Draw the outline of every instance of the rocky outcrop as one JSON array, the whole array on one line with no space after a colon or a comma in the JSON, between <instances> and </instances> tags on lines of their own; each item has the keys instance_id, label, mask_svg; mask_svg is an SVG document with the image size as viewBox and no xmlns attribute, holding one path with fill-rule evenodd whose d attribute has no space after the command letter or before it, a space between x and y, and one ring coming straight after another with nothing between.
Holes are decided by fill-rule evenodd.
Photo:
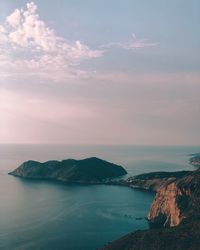
<instances>
[{"instance_id":1,"label":"rocky outcrop","mask_svg":"<svg viewBox=\"0 0 200 250\"><path fill-rule=\"evenodd\" d=\"M200 171L199 169L193 172L188 172L187 175L172 177L176 179L166 182L158 188L156 196L152 204L150 212L148 216L149 221L154 227L148 230L138 231L129 234L119 239L104 246L101 250L167 250L171 249L176 250L198 250L200 245Z\"/></svg>"},{"instance_id":2,"label":"rocky outcrop","mask_svg":"<svg viewBox=\"0 0 200 250\"><path fill-rule=\"evenodd\" d=\"M178 202L180 197L183 195L181 191L177 186L175 182L172 182L164 187L160 188L157 193L152 205L151 208L150 212L148 216L148 220L152 223L159 225L159 224L165 226L163 227L170 226L175 226L179 224L182 218L182 217Z\"/></svg>"},{"instance_id":3,"label":"rocky outcrop","mask_svg":"<svg viewBox=\"0 0 200 250\"><path fill-rule=\"evenodd\" d=\"M175 226L179 225L182 220L190 216L190 214L195 214L198 212L193 208L198 208L196 201L197 197L199 200L200 180L200 170L196 170L196 171L166 185L158 190L154 200L152 204L150 212L148 216L148 219L151 223L164 226L164 227L168 227Z\"/></svg>"},{"instance_id":4,"label":"rocky outcrop","mask_svg":"<svg viewBox=\"0 0 200 250\"><path fill-rule=\"evenodd\" d=\"M12 172L8 173L14 176L26 178L37 179L49 180L53 180L65 182L84 183L92 184L101 183L104 181L121 176L127 174L126 170L122 167L118 165L99 159L95 157L82 160L77 160L71 159L60 161L50 161L42 163L35 161L29 161L25 162L20 166Z\"/></svg>"}]
</instances>

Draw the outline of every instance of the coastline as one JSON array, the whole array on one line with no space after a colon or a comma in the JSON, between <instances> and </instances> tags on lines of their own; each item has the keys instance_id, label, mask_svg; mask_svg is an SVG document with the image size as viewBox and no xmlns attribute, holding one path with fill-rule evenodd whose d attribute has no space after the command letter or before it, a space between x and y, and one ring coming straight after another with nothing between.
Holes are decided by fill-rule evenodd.
<instances>
[{"instance_id":1,"label":"coastline","mask_svg":"<svg viewBox=\"0 0 200 250\"><path fill-rule=\"evenodd\" d=\"M150 192L154 192L154 193L157 191L148 188L140 185L140 186L133 185L133 183L132 182L130 186L130 182L126 181L129 179L130 181L130 176L128 179L120 181L118 180L119 181L104 182L98 183L100 182L92 183L78 183L81 185L111 185L126 186L130 188L136 188L145 191ZM160 171L162 172L158 172L143 174L139 175L140 177L141 178L136 178L137 181L139 179L141 181L142 177L141 179L142 176L146 178L143 178L147 180L144 181L149 181L149 179L145 177L147 177L149 175L151 176L153 174L161 174L163 173L168 175L170 173L166 172L164 172ZM175 172L172 172L172 174L182 172L186 172L184 171L179 171ZM77 183L70 183L73 185L79 184ZM62 183L63 185L63 182L59 182ZM25 180L25 178L22 179ZM68 182L67 186L69 184ZM193 171L188 171L191 172ZM152 178L153 180L153 175ZM131 178L133 178L132 176ZM28 179L27 181L29 181ZM165 177L166 179L166 176Z\"/></svg>"},{"instance_id":2,"label":"coastline","mask_svg":"<svg viewBox=\"0 0 200 250\"><path fill-rule=\"evenodd\" d=\"M105 245L100 250L144 250L163 250L174 249L197 250L199 245L200 215L200 168L198 167L200 162L200 154L196 154L190 159L190 163L198 169L179 174L174 178L169 178L167 181L164 177L164 182L157 186L155 186L149 191L155 191L156 193L154 200L152 203L150 211L147 218L150 224L150 229L146 230L138 231L133 232ZM144 177L149 177L145 173Z\"/></svg>"}]
</instances>

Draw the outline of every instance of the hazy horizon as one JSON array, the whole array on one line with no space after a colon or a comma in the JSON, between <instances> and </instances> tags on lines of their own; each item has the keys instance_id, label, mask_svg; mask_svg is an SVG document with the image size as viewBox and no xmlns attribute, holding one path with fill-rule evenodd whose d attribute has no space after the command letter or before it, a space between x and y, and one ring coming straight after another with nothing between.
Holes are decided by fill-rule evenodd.
<instances>
[{"instance_id":1,"label":"hazy horizon","mask_svg":"<svg viewBox=\"0 0 200 250\"><path fill-rule=\"evenodd\" d=\"M198 146L200 141L199 129L200 125L200 72L200 33L197 28L200 22L200 1L196 0L187 1L177 0L162 1L158 0L151 1L123 0L100 1L62 0L57 1L37 0L33 1L17 0L1 0L0 5L0 139L1 144L78 144L162 146L166 145L173 146Z\"/></svg>"}]
</instances>

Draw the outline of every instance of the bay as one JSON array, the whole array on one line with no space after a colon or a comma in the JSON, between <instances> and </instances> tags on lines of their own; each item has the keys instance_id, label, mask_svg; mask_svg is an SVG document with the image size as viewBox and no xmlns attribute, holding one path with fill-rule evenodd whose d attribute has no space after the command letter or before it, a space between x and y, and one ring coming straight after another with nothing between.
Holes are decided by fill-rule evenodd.
<instances>
[{"instance_id":1,"label":"bay","mask_svg":"<svg viewBox=\"0 0 200 250\"><path fill-rule=\"evenodd\" d=\"M89 145L6 145L0 145L0 249L45 249L92 250L102 246L108 242L118 238L131 231L148 228L148 224L144 219L140 220L136 220L137 217L144 218L147 214L154 195L155 194L125 187L98 185L68 185L45 181L34 181L26 180L7 175L7 173L17 167L24 161L32 159L32 160L45 161L53 159L61 160L70 158L81 159L94 156L122 165L128 171L129 175L133 175L146 172L159 171L169 171L190 170L194 168L188 162L189 154L200 152L200 147L166 146L155 147L147 146L131 146L127 145L121 146Z\"/></svg>"}]
</instances>

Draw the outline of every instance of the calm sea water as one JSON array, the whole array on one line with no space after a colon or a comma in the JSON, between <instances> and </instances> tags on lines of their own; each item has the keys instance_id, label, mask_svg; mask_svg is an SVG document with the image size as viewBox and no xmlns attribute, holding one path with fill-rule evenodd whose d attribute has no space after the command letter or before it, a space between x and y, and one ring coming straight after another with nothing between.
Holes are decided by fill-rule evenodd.
<instances>
[{"instance_id":1,"label":"calm sea water","mask_svg":"<svg viewBox=\"0 0 200 250\"><path fill-rule=\"evenodd\" d=\"M193 153L200 152L200 147L154 147L132 146L91 146L83 145L79 146L69 145L0 145L0 249L44 249L93 250L131 231L147 228L149 224L144 220L137 220L134 218L146 216L151 202L153 198L153 194L124 187L97 185L92 186L84 185L67 185L50 182L24 180L7 175L7 173L20 165L23 161L31 159L35 160L44 161L52 159L60 159L74 158L79 159L92 156L96 156L104 159L124 166L130 175L154 171L175 171L194 168L188 164L189 154Z\"/></svg>"}]
</instances>

